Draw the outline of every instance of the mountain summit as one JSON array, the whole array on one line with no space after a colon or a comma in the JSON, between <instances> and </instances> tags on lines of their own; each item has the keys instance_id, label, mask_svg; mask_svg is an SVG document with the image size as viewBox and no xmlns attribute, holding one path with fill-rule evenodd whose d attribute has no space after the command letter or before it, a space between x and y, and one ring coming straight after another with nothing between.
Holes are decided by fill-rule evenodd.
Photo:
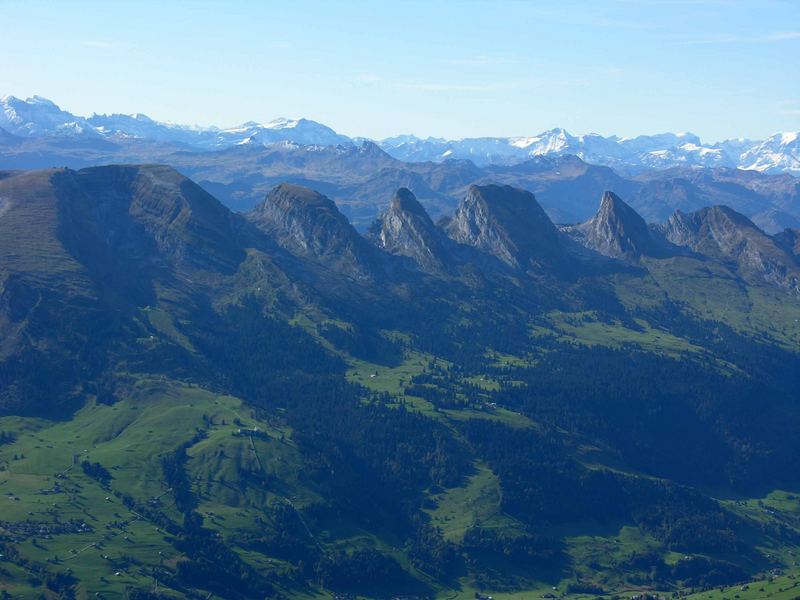
<instances>
[{"instance_id":1,"label":"mountain summit","mask_svg":"<svg viewBox=\"0 0 800 600\"><path fill-rule=\"evenodd\" d=\"M662 256L665 250L654 238L647 224L640 215L613 192L607 191L603 194L597 213L589 220L578 225L563 228L562 231L577 239L587 247L609 257L635 261L642 256Z\"/></svg>"},{"instance_id":2,"label":"mountain summit","mask_svg":"<svg viewBox=\"0 0 800 600\"><path fill-rule=\"evenodd\" d=\"M659 228L670 242L708 256L732 260L745 275L754 276L781 287L797 290L800 279L800 268L794 257L780 242L766 234L745 216L725 206L713 206L689 213L676 211L670 219Z\"/></svg>"},{"instance_id":3,"label":"mountain summit","mask_svg":"<svg viewBox=\"0 0 800 600\"><path fill-rule=\"evenodd\" d=\"M378 268L379 259L374 249L354 228L332 200L313 190L297 185L285 183L277 186L267 194L266 198L248 214L248 219L269 235L281 246L295 255L314 258L331 268L359 279L373 276Z\"/></svg>"},{"instance_id":4,"label":"mountain summit","mask_svg":"<svg viewBox=\"0 0 800 600\"><path fill-rule=\"evenodd\" d=\"M666 133L625 138L595 134L574 135L561 128L554 128L536 135L528 136L469 138L451 140L439 138L419 138L413 135L390 137L376 143L394 158L411 162L442 162L455 159L469 160L479 166L518 164L539 156L575 155L590 163L613 167L621 171L639 173L650 170L692 166L740 168L763 172L800 174L800 134L794 131L777 133L764 140L735 139L709 143L690 133ZM95 115L85 118L63 110L46 98L35 96L23 100L10 95L0 98L0 127L15 135L33 139L73 137L100 138L113 141L144 140L208 151L235 147L242 144L267 146L287 142L304 146L354 147L364 140L339 134L324 124L305 118L293 119L279 118L264 124L252 120L231 128L189 126L155 121L140 113L131 114Z\"/></svg>"},{"instance_id":5,"label":"mountain summit","mask_svg":"<svg viewBox=\"0 0 800 600\"><path fill-rule=\"evenodd\" d=\"M383 212L370 231L370 235L379 247L393 254L404 256L413 259L423 271L436 272L445 270L449 259L445 244L445 237L442 231L436 227L428 214L410 190L406 188L400 188L395 194L388 208Z\"/></svg>"},{"instance_id":6,"label":"mountain summit","mask_svg":"<svg viewBox=\"0 0 800 600\"><path fill-rule=\"evenodd\" d=\"M520 268L554 267L564 262L565 256L557 230L532 193L505 185L472 185L447 226L448 235L456 242L477 248L494 256L511 267Z\"/></svg>"}]
</instances>

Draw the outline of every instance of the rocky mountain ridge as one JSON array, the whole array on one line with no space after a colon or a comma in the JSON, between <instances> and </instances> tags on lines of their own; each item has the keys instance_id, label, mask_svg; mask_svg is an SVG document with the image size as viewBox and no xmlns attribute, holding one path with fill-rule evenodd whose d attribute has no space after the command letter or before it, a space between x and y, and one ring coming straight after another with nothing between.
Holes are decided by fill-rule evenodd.
<instances>
[{"instance_id":1,"label":"rocky mountain ridge","mask_svg":"<svg viewBox=\"0 0 800 600\"><path fill-rule=\"evenodd\" d=\"M738 497L761 498L765 489L797 489L796 323L800 310L796 287L798 232L791 229L771 238L737 212L720 206L677 215L661 227L650 226L616 193L603 193L595 216L579 226L557 228L531 192L491 181L467 187L454 214L435 222L408 187L394 190L376 225L362 236L327 194L296 183L277 184L247 214L234 213L188 177L162 165L115 165L77 170L0 171L0 469L6 501L2 531L25 538L4 550L4 580L34 599L47 581L72 595L132 596L157 584L164 594L245 598L307 595L309 590L377 597L450 595L462 591L581 589L631 592L632 573L651 590L741 584L769 565L784 566L775 548L794 548L794 505L774 517L754 501L733 503L707 494L709 483ZM648 541L645 560L615 541L630 535ZM102 552L69 552L87 546L102 529ZM613 554L614 565L584 560L587 552ZM67 519L77 502L87 525ZM663 561L678 549L682 557L674 567ZM589 512L609 531L584 523ZM577 159L563 162L564 169L583 169Z\"/></svg>"}]
</instances>

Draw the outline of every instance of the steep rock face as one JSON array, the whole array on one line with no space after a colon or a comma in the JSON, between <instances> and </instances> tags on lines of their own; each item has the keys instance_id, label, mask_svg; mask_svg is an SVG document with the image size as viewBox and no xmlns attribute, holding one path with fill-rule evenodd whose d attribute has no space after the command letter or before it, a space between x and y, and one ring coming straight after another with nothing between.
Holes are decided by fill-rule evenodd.
<instances>
[{"instance_id":1,"label":"steep rock face","mask_svg":"<svg viewBox=\"0 0 800 600\"><path fill-rule=\"evenodd\" d=\"M514 268L554 268L564 264L566 256L559 240L559 232L531 193L508 186L491 185L479 186L475 185L470 187L452 219L446 224L447 232L454 241L473 247L492 255Z\"/></svg>"},{"instance_id":2,"label":"steep rock face","mask_svg":"<svg viewBox=\"0 0 800 600\"><path fill-rule=\"evenodd\" d=\"M677 212L663 225L658 228L670 242L713 258L733 260L743 274L759 277L769 283L797 291L800 280L800 270L793 256L772 238L761 230L746 217L725 206L713 206L690 213Z\"/></svg>"},{"instance_id":3,"label":"steep rock face","mask_svg":"<svg viewBox=\"0 0 800 600\"><path fill-rule=\"evenodd\" d=\"M796 228L786 228L785 230L777 234L773 238L778 245L780 247L793 255L795 259L800 258L800 229Z\"/></svg>"},{"instance_id":4,"label":"steep rock face","mask_svg":"<svg viewBox=\"0 0 800 600\"><path fill-rule=\"evenodd\" d=\"M98 167L55 174L52 179L60 204L62 238L74 254L83 262L95 260L99 255L114 255L137 262L146 260L145 255L158 256L182 268L210 270L231 274L244 258L244 251L233 242L241 219L235 216L202 188L170 167L154 165L136 166Z\"/></svg>"},{"instance_id":5,"label":"steep rock face","mask_svg":"<svg viewBox=\"0 0 800 600\"><path fill-rule=\"evenodd\" d=\"M384 211L368 233L377 246L390 253L410 258L415 261L421 270L428 272L440 272L447 269L449 258L445 245L446 239L442 231L436 227L428 214L411 191L406 188L400 188L396 193L389 207Z\"/></svg>"},{"instance_id":6,"label":"steep rock face","mask_svg":"<svg viewBox=\"0 0 800 600\"><path fill-rule=\"evenodd\" d=\"M210 323L209 298L227 294L235 285L240 265L246 260L246 249L257 245L255 236L268 241L241 217L231 213L200 187L166 166L108 166L81 170L53 169L0 176L0 381L0 407L25 413L45 407L54 414L70 409L83 393L81 385L99 381L104 370L116 368L120 348L137 349L128 358L145 370L152 366L148 354L163 342L148 324L149 309L167 310L198 323ZM270 285L267 274L251 287ZM179 368L178 363L160 364L163 369ZM137 343L138 338L152 341L148 347Z\"/></svg>"},{"instance_id":7,"label":"steep rock face","mask_svg":"<svg viewBox=\"0 0 800 600\"><path fill-rule=\"evenodd\" d=\"M607 191L602 196L600 206L595 216L583 223L562 228L563 231L587 247L603 255L628 261L636 261L642 256L663 256L666 252L666 248L656 240L642 217L613 192Z\"/></svg>"},{"instance_id":8,"label":"steep rock face","mask_svg":"<svg viewBox=\"0 0 800 600\"><path fill-rule=\"evenodd\" d=\"M0 248L0 258L8 272L21 272L39 289L65 288L66 292L102 297L114 303L147 305L154 302L156 290L175 286L176 278L191 279L195 285L210 283L218 277L234 273L245 257L244 249L234 240L245 221L233 214L201 188L167 166L107 166L81 170L55 169L12 175L0 181L0 232L3 238Z\"/></svg>"},{"instance_id":9,"label":"steep rock face","mask_svg":"<svg viewBox=\"0 0 800 600\"><path fill-rule=\"evenodd\" d=\"M379 275L381 261L379 251L368 243L339 211L334 202L322 194L301 186L290 184L280 184L269 192L263 202L246 216L249 220L269 235L281 246L295 255L315 259L330 268L356 278L370 278Z\"/></svg>"}]
</instances>

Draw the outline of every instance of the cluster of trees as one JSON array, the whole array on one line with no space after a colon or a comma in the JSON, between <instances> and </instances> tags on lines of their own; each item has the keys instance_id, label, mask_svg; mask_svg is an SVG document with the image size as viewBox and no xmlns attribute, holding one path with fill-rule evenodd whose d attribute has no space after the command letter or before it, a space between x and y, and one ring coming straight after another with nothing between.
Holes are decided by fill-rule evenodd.
<instances>
[{"instance_id":1,"label":"cluster of trees","mask_svg":"<svg viewBox=\"0 0 800 600\"><path fill-rule=\"evenodd\" d=\"M564 555L561 542L555 539L526 532L510 532L483 527L479 524L469 528L466 532L460 546L472 560L479 560L488 556L505 560L530 568L552 565L563 559Z\"/></svg>"},{"instance_id":2,"label":"cluster of trees","mask_svg":"<svg viewBox=\"0 0 800 600\"><path fill-rule=\"evenodd\" d=\"M410 547L409 554L411 564L416 568L440 580L449 580L462 572L464 566L462 557L458 547L453 543L445 540L440 530L428 523L420 523L416 528L415 534Z\"/></svg>"},{"instance_id":3,"label":"cluster of trees","mask_svg":"<svg viewBox=\"0 0 800 600\"><path fill-rule=\"evenodd\" d=\"M505 304L488 303L480 299L475 299L475 304L469 305L469 310L463 315L458 313L458 309L465 310L466 303L458 306L436 305L432 313L417 316L416 322L404 324L410 330L414 332L414 347L445 359L467 371L478 372L485 368L486 360L485 352L488 347L499 352L522 356L531 350L531 340L524 315L515 311L508 311Z\"/></svg>"},{"instance_id":4,"label":"cluster of trees","mask_svg":"<svg viewBox=\"0 0 800 600\"><path fill-rule=\"evenodd\" d=\"M196 510L198 503L185 468L188 457L185 451L206 437L205 431L199 429L194 436L163 457L161 463L164 480L171 487L176 506L183 515L183 522L174 544L177 549L185 553L188 559L177 564L175 577L176 584L205 589L227 597L245 598L270 596L275 590L269 581L246 563L212 531L203 526L203 518Z\"/></svg>"},{"instance_id":5,"label":"cluster of trees","mask_svg":"<svg viewBox=\"0 0 800 600\"><path fill-rule=\"evenodd\" d=\"M264 510L265 516L258 519L259 530L243 534L241 542L242 546L247 547L277 558L291 562L296 565L301 565L301 570L314 565L320 559L318 547L303 524L295 508L285 501L276 499L270 502Z\"/></svg>"},{"instance_id":6,"label":"cluster of trees","mask_svg":"<svg viewBox=\"0 0 800 600\"><path fill-rule=\"evenodd\" d=\"M646 550L633 553L617 567L630 574L631 582L642 584L657 584L665 582L679 582L686 586L701 588L705 589L717 585L728 585L747 580L747 573L740 567L727 561L701 556L687 556L671 565L666 563L661 553L651 550Z\"/></svg>"},{"instance_id":7,"label":"cluster of trees","mask_svg":"<svg viewBox=\"0 0 800 600\"><path fill-rule=\"evenodd\" d=\"M489 398L489 394L477 385L465 380L466 373L460 368L454 365L449 371L435 366L426 372L414 376L411 380L410 385L406 386L404 391L405 395L420 397L430 402L438 408L448 408L457 409L481 407Z\"/></svg>"},{"instance_id":8,"label":"cluster of trees","mask_svg":"<svg viewBox=\"0 0 800 600\"><path fill-rule=\"evenodd\" d=\"M67 572L53 570L45 564L28 559L19 552L18 544L0 540L0 552L4 561L16 565L28 573L28 583L35 587L43 585L55 597L66 600L74 600L77 596L77 580L74 576ZM0 599L13 598L12 594L0 595ZM6 569L1 569L0 574L7 574Z\"/></svg>"},{"instance_id":9,"label":"cluster of trees","mask_svg":"<svg viewBox=\"0 0 800 600\"><path fill-rule=\"evenodd\" d=\"M177 508L182 514L190 514L197 506L197 501L192 489L185 467L188 457L185 451L206 437L206 433L202 430L198 430L193 437L182 443L171 452L162 457L161 466L165 481L170 488Z\"/></svg>"},{"instance_id":10,"label":"cluster of trees","mask_svg":"<svg viewBox=\"0 0 800 600\"><path fill-rule=\"evenodd\" d=\"M107 487L113 478L110 472L99 462L91 462L85 460L81 462L81 468L86 475L94 479L103 485Z\"/></svg>"},{"instance_id":11,"label":"cluster of trees","mask_svg":"<svg viewBox=\"0 0 800 600\"><path fill-rule=\"evenodd\" d=\"M293 394L297 377L313 375L326 376L343 375L345 368L343 361L323 348L314 338L301 328L265 314L263 307L247 298L242 304L229 307L223 315L210 317L191 332L193 341L206 358L205 369L212 383L229 393L233 393L257 405L280 405L282 394Z\"/></svg>"},{"instance_id":12,"label":"cluster of trees","mask_svg":"<svg viewBox=\"0 0 800 600\"><path fill-rule=\"evenodd\" d=\"M29 416L65 416L79 407L82 399L73 392L83 378L67 355L32 348L23 350L0 361L0 414L19 414Z\"/></svg>"},{"instance_id":13,"label":"cluster of trees","mask_svg":"<svg viewBox=\"0 0 800 600\"><path fill-rule=\"evenodd\" d=\"M767 374L763 377L726 367L724 363L709 358L706 363L699 356L671 357L643 352L630 348L585 347L568 344L555 344L537 358L535 366L506 368L497 378L515 383L503 385L493 398L497 403L564 430L595 439L618 451L632 467L656 475L691 484L702 482L737 486L743 489L763 483L794 479L800 465L800 442L789 431L800 426L800 419L792 408L794 393L783 388L785 384L796 379L797 375L782 378L779 386ZM760 347L750 344L750 351L757 353Z\"/></svg>"},{"instance_id":14,"label":"cluster of trees","mask_svg":"<svg viewBox=\"0 0 800 600\"><path fill-rule=\"evenodd\" d=\"M622 519L635 523L670 547L682 551L699 551L739 548L741 541L735 532L742 529L742 524L715 502L690 489L661 480L626 475L600 469L589 469L571 458L566 443L556 431L511 428L499 423L482 420L467 420L461 429L474 449L488 460L501 482L503 509L531 526L580 520L589 516L599 521Z\"/></svg>"},{"instance_id":15,"label":"cluster of trees","mask_svg":"<svg viewBox=\"0 0 800 600\"><path fill-rule=\"evenodd\" d=\"M684 557L671 567L669 574L672 579L682 581L687 586L706 588L713 586L740 582L748 579L747 573L740 567L730 562L701 556Z\"/></svg>"},{"instance_id":16,"label":"cluster of trees","mask_svg":"<svg viewBox=\"0 0 800 600\"><path fill-rule=\"evenodd\" d=\"M736 530L742 526L731 514L697 497L691 502L681 502L681 498L666 496L670 501L663 501L636 509L635 519L639 527L648 532L664 543L666 548L678 551L711 552L744 552L744 546ZM698 504L705 504L705 510L698 511Z\"/></svg>"},{"instance_id":17,"label":"cluster of trees","mask_svg":"<svg viewBox=\"0 0 800 600\"><path fill-rule=\"evenodd\" d=\"M331 508L348 514L358 521L371 521L409 532L409 519L421 504L424 491L432 486L450 487L458 484L469 469L471 461L467 451L442 424L404 407L390 405L388 396L377 395L365 398L365 391L340 379L325 380L317 377L305 381L301 387L302 392L287 398L287 421L294 431L293 436L304 453L310 476L330 500Z\"/></svg>"},{"instance_id":18,"label":"cluster of trees","mask_svg":"<svg viewBox=\"0 0 800 600\"><path fill-rule=\"evenodd\" d=\"M317 582L323 586L333 590L366 592L373 591L384 593L388 590L398 591L402 589L413 590L419 586L402 568L394 559L373 549L367 548L350 552L339 550L327 554L315 567Z\"/></svg>"},{"instance_id":19,"label":"cluster of trees","mask_svg":"<svg viewBox=\"0 0 800 600\"><path fill-rule=\"evenodd\" d=\"M176 578L180 584L212 591L223 597L247 598L271 596L274 592L274 588L267 578L248 565L231 549L222 542L210 531L202 527L200 516L194 516L195 524L185 523L183 534L175 543L176 548L185 553L188 559L179 562L176 567Z\"/></svg>"},{"instance_id":20,"label":"cluster of trees","mask_svg":"<svg viewBox=\"0 0 800 600\"><path fill-rule=\"evenodd\" d=\"M375 363L391 366L398 364L403 360L405 345L388 338L375 329L358 325L351 325L347 328L341 327L335 324L326 323L318 327L319 333L336 347L355 357Z\"/></svg>"}]
</instances>

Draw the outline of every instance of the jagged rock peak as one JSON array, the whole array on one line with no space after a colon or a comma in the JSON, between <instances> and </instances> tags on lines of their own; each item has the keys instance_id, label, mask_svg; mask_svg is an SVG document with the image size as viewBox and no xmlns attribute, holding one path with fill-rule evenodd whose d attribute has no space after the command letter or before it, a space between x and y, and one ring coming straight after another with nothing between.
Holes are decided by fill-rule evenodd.
<instances>
[{"instance_id":1,"label":"jagged rock peak","mask_svg":"<svg viewBox=\"0 0 800 600\"><path fill-rule=\"evenodd\" d=\"M445 270L449 261L443 232L436 227L428 214L410 190L406 188L399 188L395 194L389 206L381 215L370 232L370 236L379 247L393 254L408 257L415 261L421 270L431 272L439 272Z\"/></svg>"},{"instance_id":2,"label":"jagged rock peak","mask_svg":"<svg viewBox=\"0 0 800 600\"><path fill-rule=\"evenodd\" d=\"M328 245L339 238L349 238L357 234L345 217L339 211L334 202L322 194L302 186L286 183L282 183L271 190L260 204L256 206L250 214L250 219L277 239L280 243L296 251L322 255L329 251Z\"/></svg>"},{"instance_id":3,"label":"jagged rock peak","mask_svg":"<svg viewBox=\"0 0 800 600\"><path fill-rule=\"evenodd\" d=\"M314 190L294 184L284 183L272 189L263 201L247 216L255 225L268 234L280 245L294 254L317 259L327 266L359 278L373 274L377 266L376 252L354 228L332 200Z\"/></svg>"},{"instance_id":4,"label":"jagged rock peak","mask_svg":"<svg viewBox=\"0 0 800 600\"><path fill-rule=\"evenodd\" d=\"M281 183L273 188L267 195L262 205L270 203L275 204L282 204L287 207L292 204L304 207L318 207L338 213L338 209L333 201L322 194L316 191L306 187L290 183Z\"/></svg>"},{"instance_id":5,"label":"jagged rock peak","mask_svg":"<svg viewBox=\"0 0 800 600\"><path fill-rule=\"evenodd\" d=\"M552 267L563 262L565 255L558 236L558 231L536 200L532 193L506 185L472 185L447 226L448 235L455 241L478 249L493 255L510 266L517 268L542 267Z\"/></svg>"},{"instance_id":6,"label":"jagged rock peak","mask_svg":"<svg viewBox=\"0 0 800 600\"><path fill-rule=\"evenodd\" d=\"M630 219L641 219L637 212L612 191L605 191L601 198L600 206L598 210L598 216L607 218Z\"/></svg>"},{"instance_id":7,"label":"jagged rock peak","mask_svg":"<svg viewBox=\"0 0 800 600\"><path fill-rule=\"evenodd\" d=\"M565 233L575 238L587 247L606 256L632 261L636 261L642 256L661 256L665 250L653 237L644 219L631 207L610 190L603 193L598 211L591 219L578 225L564 228Z\"/></svg>"},{"instance_id":8,"label":"jagged rock peak","mask_svg":"<svg viewBox=\"0 0 800 600\"><path fill-rule=\"evenodd\" d=\"M752 221L745 216L724 205L716 205L688 213L676 210L663 227L666 238L678 246L686 246L699 251L704 244L712 242L723 250L739 232L747 231L767 237Z\"/></svg>"},{"instance_id":9,"label":"jagged rock peak","mask_svg":"<svg viewBox=\"0 0 800 600\"><path fill-rule=\"evenodd\" d=\"M411 213L418 216L428 222L432 222L428 214L422 205L417 199L413 192L407 188L401 187L396 192L391 202L390 209L393 210Z\"/></svg>"},{"instance_id":10,"label":"jagged rock peak","mask_svg":"<svg viewBox=\"0 0 800 600\"><path fill-rule=\"evenodd\" d=\"M800 269L794 255L781 244L779 239L772 238L756 226L750 219L726 206L712 206L689 213L676 211L661 228L666 238L674 244L690 248L694 251L713 257L720 257L733 260L743 274L755 275L771 284L797 291L800 278Z\"/></svg>"}]
</instances>

